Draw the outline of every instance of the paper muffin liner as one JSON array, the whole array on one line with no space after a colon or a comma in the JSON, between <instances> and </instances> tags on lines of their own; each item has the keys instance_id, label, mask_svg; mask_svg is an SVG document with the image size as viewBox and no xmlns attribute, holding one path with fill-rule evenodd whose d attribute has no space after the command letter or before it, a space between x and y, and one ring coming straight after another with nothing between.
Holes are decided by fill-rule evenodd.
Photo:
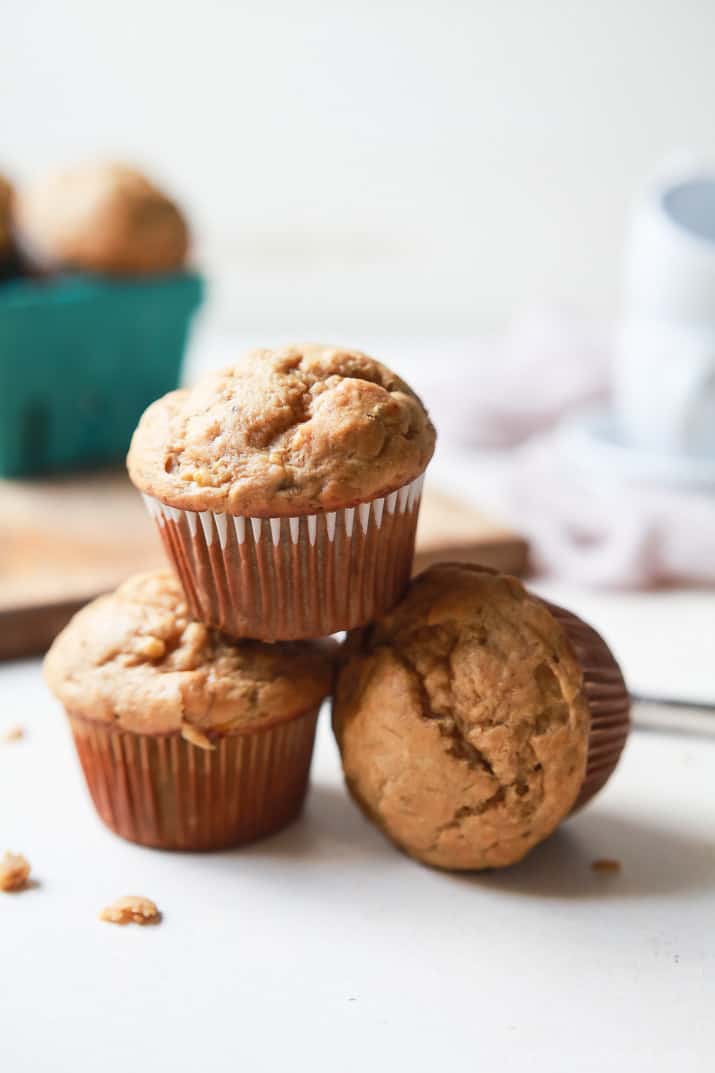
<instances>
[{"instance_id":1,"label":"paper muffin liner","mask_svg":"<svg viewBox=\"0 0 715 1073\"><path fill-rule=\"evenodd\" d=\"M361 626L393 607L409 584L423 480L423 475L387 495L340 510L300 516L263 518L181 510L145 494L146 506L156 522L166 550L180 577L192 616L237 638L247 637L267 641L313 638Z\"/></svg>"},{"instance_id":2,"label":"paper muffin liner","mask_svg":"<svg viewBox=\"0 0 715 1073\"><path fill-rule=\"evenodd\" d=\"M72 732L87 785L97 812L106 825L123 838L147 846L172 850L206 851L238 846L279 830L298 815L306 795L319 706L295 717L267 727L215 737L213 750L201 749L183 739L179 733L156 735L135 733L69 713Z\"/></svg>"},{"instance_id":3,"label":"paper muffin liner","mask_svg":"<svg viewBox=\"0 0 715 1073\"><path fill-rule=\"evenodd\" d=\"M565 629L583 671L584 689L591 715L586 772L581 788L573 809L580 809L605 785L616 767L630 731L630 704L628 691L621 670L603 638L590 626L574 614L547 602L549 610Z\"/></svg>"}]
</instances>

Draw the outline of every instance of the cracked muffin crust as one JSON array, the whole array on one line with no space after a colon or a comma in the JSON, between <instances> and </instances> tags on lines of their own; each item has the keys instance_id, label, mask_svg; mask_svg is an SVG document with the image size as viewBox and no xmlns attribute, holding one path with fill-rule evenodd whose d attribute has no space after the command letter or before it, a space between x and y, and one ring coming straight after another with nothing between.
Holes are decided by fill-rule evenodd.
<instances>
[{"instance_id":1,"label":"cracked muffin crust","mask_svg":"<svg viewBox=\"0 0 715 1073\"><path fill-rule=\"evenodd\" d=\"M517 861L551 832L572 808L584 778L590 720L579 663L564 630L544 604L529 595L518 580L465 564L440 564L416 578L404 599L391 613L348 639L334 699L333 722L348 788L369 817L402 849L428 864L449 869L476 869L504 866Z\"/></svg>"},{"instance_id":2,"label":"cracked muffin crust","mask_svg":"<svg viewBox=\"0 0 715 1073\"><path fill-rule=\"evenodd\" d=\"M147 408L134 435L128 457L129 476L141 491L181 509L255 516L287 516L348 507L393 492L422 473L434 452L435 431L420 401L405 382L380 363L358 351L314 344L251 351L242 362L206 377L194 387L169 393Z\"/></svg>"},{"instance_id":3,"label":"cracked muffin crust","mask_svg":"<svg viewBox=\"0 0 715 1073\"><path fill-rule=\"evenodd\" d=\"M186 221L177 206L143 174L121 163L87 163L55 174L18 192L15 202L15 223L20 242L29 258L43 268L61 267L83 271L122 275L141 275L172 271L182 266L188 252L189 236Z\"/></svg>"},{"instance_id":4,"label":"cracked muffin crust","mask_svg":"<svg viewBox=\"0 0 715 1073\"><path fill-rule=\"evenodd\" d=\"M45 676L50 688L71 715L118 727L138 734L166 734L179 731L188 742L201 748L211 748L211 736L268 727L312 709L330 692L332 681L331 653L327 647L310 641L267 645L252 640L233 644L216 631L189 620L183 591L177 578L167 570L133 576L110 595L101 597L79 611L53 644L45 659Z\"/></svg>"}]
</instances>

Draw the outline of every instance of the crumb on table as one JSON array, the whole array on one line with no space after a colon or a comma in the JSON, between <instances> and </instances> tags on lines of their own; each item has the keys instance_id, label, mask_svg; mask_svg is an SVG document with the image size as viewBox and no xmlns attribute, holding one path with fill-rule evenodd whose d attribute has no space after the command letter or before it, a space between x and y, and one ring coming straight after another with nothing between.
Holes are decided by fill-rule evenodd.
<instances>
[{"instance_id":1,"label":"crumb on table","mask_svg":"<svg viewBox=\"0 0 715 1073\"><path fill-rule=\"evenodd\" d=\"M621 871L621 863L618 859L600 858L591 862L591 868L594 872L603 873L617 873Z\"/></svg>"},{"instance_id":2,"label":"crumb on table","mask_svg":"<svg viewBox=\"0 0 715 1073\"><path fill-rule=\"evenodd\" d=\"M14 743L24 738L25 734L24 728L18 725L17 726L13 726L3 733L1 740L5 743Z\"/></svg>"},{"instance_id":3,"label":"crumb on table","mask_svg":"<svg viewBox=\"0 0 715 1073\"><path fill-rule=\"evenodd\" d=\"M0 862L0 891L7 892L17 892L23 890L27 885L31 869L28 860L22 855L6 851Z\"/></svg>"},{"instance_id":4,"label":"crumb on table","mask_svg":"<svg viewBox=\"0 0 715 1073\"><path fill-rule=\"evenodd\" d=\"M147 898L140 896L125 896L117 899L101 911L99 919L103 921L121 925L132 923L142 925L159 923L161 919L161 914L154 902Z\"/></svg>"}]
</instances>

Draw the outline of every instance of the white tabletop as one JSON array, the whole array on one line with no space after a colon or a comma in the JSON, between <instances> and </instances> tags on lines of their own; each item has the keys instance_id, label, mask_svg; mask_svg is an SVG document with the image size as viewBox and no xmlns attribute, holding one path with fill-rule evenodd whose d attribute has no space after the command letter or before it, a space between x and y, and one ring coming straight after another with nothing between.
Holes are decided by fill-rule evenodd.
<instances>
[{"instance_id":1,"label":"white tabletop","mask_svg":"<svg viewBox=\"0 0 715 1073\"><path fill-rule=\"evenodd\" d=\"M39 885L23 894L0 895L0 1070L11 1072L125 1073L132 1070L364 1073L520 1069L566 1073L712 1071L715 1052L715 741L637 732L613 781L600 798L520 866L499 873L463 877L427 870L398 853L367 824L344 793L326 712L322 720L309 800L304 817L281 835L239 851L207 856L160 853L125 844L102 827L89 804L64 718L44 689L36 661L0 668L0 731L17 722L29 731L24 742L0 746L0 846L26 854ZM157 902L165 917L158 928L115 927L96 920L102 906L125 893L144 894ZM594 874L590 862L604 856L622 861L620 875Z\"/></svg>"}]
</instances>

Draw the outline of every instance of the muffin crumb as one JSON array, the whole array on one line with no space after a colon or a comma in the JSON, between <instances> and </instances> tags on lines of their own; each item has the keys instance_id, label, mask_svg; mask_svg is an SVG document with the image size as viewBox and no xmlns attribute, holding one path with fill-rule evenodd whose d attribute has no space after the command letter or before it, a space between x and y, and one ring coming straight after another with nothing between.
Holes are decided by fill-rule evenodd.
<instances>
[{"instance_id":1,"label":"muffin crumb","mask_svg":"<svg viewBox=\"0 0 715 1073\"><path fill-rule=\"evenodd\" d=\"M21 740L25 737L25 731L23 727L17 725L9 728L2 736L2 742L8 744L15 743Z\"/></svg>"},{"instance_id":2,"label":"muffin crumb","mask_svg":"<svg viewBox=\"0 0 715 1073\"><path fill-rule=\"evenodd\" d=\"M125 896L119 898L103 909L99 915L101 921L122 925L133 923L141 925L158 924L161 920L161 914L154 902L144 896Z\"/></svg>"},{"instance_id":3,"label":"muffin crumb","mask_svg":"<svg viewBox=\"0 0 715 1073\"><path fill-rule=\"evenodd\" d=\"M592 861L591 866L592 871L605 874L609 873L612 874L619 873L622 868L621 862L616 859L604 858L600 858Z\"/></svg>"},{"instance_id":4,"label":"muffin crumb","mask_svg":"<svg viewBox=\"0 0 715 1073\"><path fill-rule=\"evenodd\" d=\"M7 892L18 892L26 888L30 874L31 867L27 859L22 855L6 851L0 863L0 891Z\"/></svg>"}]
</instances>

